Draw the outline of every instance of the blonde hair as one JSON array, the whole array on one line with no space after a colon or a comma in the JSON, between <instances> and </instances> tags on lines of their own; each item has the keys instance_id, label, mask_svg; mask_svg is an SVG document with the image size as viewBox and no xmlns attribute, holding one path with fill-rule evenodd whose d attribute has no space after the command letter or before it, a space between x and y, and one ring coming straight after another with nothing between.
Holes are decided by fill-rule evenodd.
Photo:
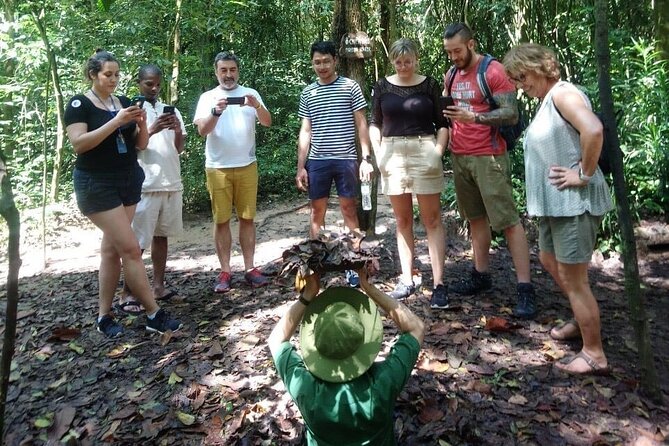
<instances>
[{"instance_id":1,"label":"blonde hair","mask_svg":"<svg viewBox=\"0 0 669 446\"><path fill-rule=\"evenodd\" d=\"M508 50L502 61L506 72L510 77L518 77L521 73L532 72L552 80L558 80L560 77L560 64L553 50L544 46L533 43L522 43Z\"/></svg>"},{"instance_id":2,"label":"blonde hair","mask_svg":"<svg viewBox=\"0 0 669 446\"><path fill-rule=\"evenodd\" d=\"M415 42L409 39L404 38L400 38L394 42L391 46L389 50L388 56L391 61L394 61L400 57L408 55L414 57L417 61L419 57L418 51L418 47Z\"/></svg>"}]
</instances>

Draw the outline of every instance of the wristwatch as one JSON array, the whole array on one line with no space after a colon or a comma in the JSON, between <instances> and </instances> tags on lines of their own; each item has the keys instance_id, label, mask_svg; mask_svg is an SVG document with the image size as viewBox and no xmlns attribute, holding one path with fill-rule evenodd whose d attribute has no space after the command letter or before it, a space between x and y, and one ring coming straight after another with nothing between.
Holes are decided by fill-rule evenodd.
<instances>
[{"instance_id":1,"label":"wristwatch","mask_svg":"<svg viewBox=\"0 0 669 446\"><path fill-rule=\"evenodd\" d=\"M371 164L372 162L372 156L370 155L366 155L368 156L363 157L363 160Z\"/></svg>"},{"instance_id":2,"label":"wristwatch","mask_svg":"<svg viewBox=\"0 0 669 446\"><path fill-rule=\"evenodd\" d=\"M222 114L222 112L217 113L216 111L216 107L212 107L211 112L212 115L215 116L220 117Z\"/></svg>"},{"instance_id":3,"label":"wristwatch","mask_svg":"<svg viewBox=\"0 0 669 446\"><path fill-rule=\"evenodd\" d=\"M581 167L579 167L579 179L584 182L588 183L592 178L592 176L585 175Z\"/></svg>"}]
</instances>

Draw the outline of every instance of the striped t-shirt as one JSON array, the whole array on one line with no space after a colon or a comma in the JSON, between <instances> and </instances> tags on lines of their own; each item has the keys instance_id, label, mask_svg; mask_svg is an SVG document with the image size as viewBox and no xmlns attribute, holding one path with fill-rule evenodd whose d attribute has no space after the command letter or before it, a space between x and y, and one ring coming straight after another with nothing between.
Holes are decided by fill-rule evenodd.
<instances>
[{"instance_id":1,"label":"striped t-shirt","mask_svg":"<svg viewBox=\"0 0 669 446\"><path fill-rule=\"evenodd\" d=\"M355 144L356 130L353 112L366 108L367 104L358 83L345 77L339 76L334 82L324 85L314 82L304 89L300 97L298 116L311 120L311 141L308 159L357 159Z\"/></svg>"}]
</instances>

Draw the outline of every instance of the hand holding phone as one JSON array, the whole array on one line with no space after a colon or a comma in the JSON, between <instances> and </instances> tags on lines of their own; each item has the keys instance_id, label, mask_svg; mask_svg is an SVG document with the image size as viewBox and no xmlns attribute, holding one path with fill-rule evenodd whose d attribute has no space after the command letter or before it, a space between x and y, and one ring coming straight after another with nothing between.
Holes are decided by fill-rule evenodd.
<instances>
[{"instance_id":1,"label":"hand holding phone","mask_svg":"<svg viewBox=\"0 0 669 446\"><path fill-rule=\"evenodd\" d=\"M130 104L131 106L136 105L139 109L143 108L143 105L145 101L145 97L141 95L135 95L131 100Z\"/></svg>"},{"instance_id":2,"label":"hand holding phone","mask_svg":"<svg viewBox=\"0 0 669 446\"><path fill-rule=\"evenodd\" d=\"M245 102L246 98L242 96L243 97L229 97L225 98L228 105L241 105L245 104Z\"/></svg>"},{"instance_id":3,"label":"hand holding phone","mask_svg":"<svg viewBox=\"0 0 669 446\"><path fill-rule=\"evenodd\" d=\"M440 102L440 106L442 110L442 111L447 110L447 107L451 106L455 106L455 104L454 100L452 96L442 96L439 98Z\"/></svg>"}]
</instances>

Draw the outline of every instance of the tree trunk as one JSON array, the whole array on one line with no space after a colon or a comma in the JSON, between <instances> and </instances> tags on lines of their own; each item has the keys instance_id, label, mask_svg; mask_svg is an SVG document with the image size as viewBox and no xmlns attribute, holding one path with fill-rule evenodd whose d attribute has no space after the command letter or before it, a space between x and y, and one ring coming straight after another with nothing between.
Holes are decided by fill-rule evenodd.
<instances>
[{"instance_id":1,"label":"tree trunk","mask_svg":"<svg viewBox=\"0 0 669 446\"><path fill-rule=\"evenodd\" d=\"M332 39L337 47L339 46L342 38L346 33L365 30L362 21L362 9L360 0L337 0L335 4L332 33ZM358 216L360 229L365 231L368 235L373 236L375 232L377 205L377 197L378 179L375 177L372 182L372 209L369 211L363 211L361 207L361 200L359 200L358 207ZM342 56L338 57L340 73L358 82L363 92L366 91L364 59L347 59ZM360 161L360 148L357 144L358 158Z\"/></svg>"},{"instance_id":2,"label":"tree trunk","mask_svg":"<svg viewBox=\"0 0 669 446\"><path fill-rule=\"evenodd\" d=\"M14 133L12 129L15 124L14 120L19 109L14 105L13 94L10 89L1 97L2 105L0 109L0 133L3 135L10 135ZM5 55L14 54L13 48L15 40L15 3L11 0L4 0L2 13L3 15L3 23L8 25L7 31L9 48L5 51ZM16 69L18 63L16 57L8 57L0 67L0 76L8 85L14 77ZM13 156L16 146L16 138L4 137L0 139L0 149L8 156Z\"/></svg>"},{"instance_id":3,"label":"tree trunk","mask_svg":"<svg viewBox=\"0 0 669 446\"><path fill-rule=\"evenodd\" d=\"M62 163L64 152L64 104L58 71L57 61L46 32L45 15L43 8L39 13L33 10L32 18L39 32L44 45L47 58L50 68L54 95L56 102L57 121L56 132L56 143L54 159L52 171L51 185L49 197L52 202L57 201Z\"/></svg>"},{"instance_id":4,"label":"tree trunk","mask_svg":"<svg viewBox=\"0 0 669 446\"><path fill-rule=\"evenodd\" d=\"M11 363L14 352L16 331L18 296L18 278L21 262L19 249L20 245L20 217L15 205L10 179L5 165L4 156L0 153L0 213L7 223L8 227L8 239L7 254L9 264L6 289L7 301L4 338L2 352L0 360L0 438L4 438L5 416L6 401L8 392Z\"/></svg>"},{"instance_id":5,"label":"tree trunk","mask_svg":"<svg viewBox=\"0 0 669 446\"><path fill-rule=\"evenodd\" d=\"M655 17L655 36L657 40L660 51L664 60L669 60L669 0L655 0L655 9L654 13Z\"/></svg>"},{"instance_id":6,"label":"tree trunk","mask_svg":"<svg viewBox=\"0 0 669 446\"><path fill-rule=\"evenodd\" d=\"M645 308L644 296L641 292L640 281L633 225L628 198L628 190L624 176L623 162L617 131L617 125L614 115L610 75L609 71L610 63L610 56L608 34L608 0L595 0L595 46L597 58L599 94L608 140L612 141L615 149L611 155L614 190L617 204L618 221L621 229L623 262L624 266L625 288L630 309L630 321L635 333L637 347L639 354L640 380L642 389L648 396L657 401L662 398L651 345L649 329Z\"/></svg>"},{"instance_id":7,"label":"tree trunk","mask_svg":"<svg viewBox=\"0 0 669 446\"><path fill-rule=\"evenodd\" d=\"M181 38L180 25L182 6L182 0L176 0L175 13L175 19L172 42L172 52L171 56L172 64L172 74L169 86L168 96L170 104L175 104L178 100L179 95L178 86L180 67Z\"/></svg>"}]
</instances>

